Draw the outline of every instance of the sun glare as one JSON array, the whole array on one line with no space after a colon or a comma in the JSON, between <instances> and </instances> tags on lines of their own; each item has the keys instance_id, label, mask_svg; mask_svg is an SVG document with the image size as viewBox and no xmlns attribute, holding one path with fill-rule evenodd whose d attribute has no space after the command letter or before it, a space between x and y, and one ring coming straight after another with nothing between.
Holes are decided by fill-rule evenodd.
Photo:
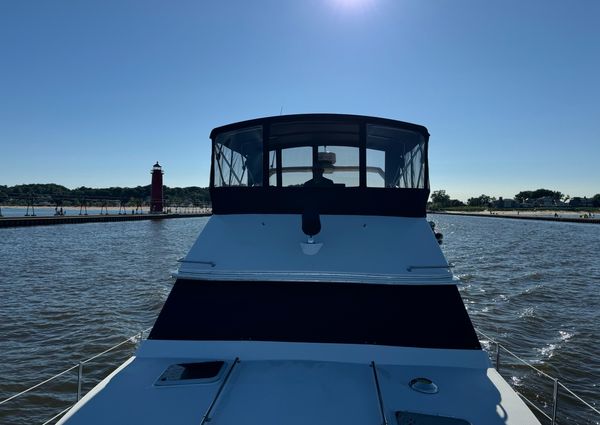
<instances>
[{"instance_id":1,"label":"sun glare","mask_svg":"<svg viewBox=\"0 0 600 425\"><path fill-rule=\"evenodd\" d=\"M368 8L375 0L331 0L333 4L337 7L341 9L350 9L354 10Z\"/></svg>"}]
</instances>

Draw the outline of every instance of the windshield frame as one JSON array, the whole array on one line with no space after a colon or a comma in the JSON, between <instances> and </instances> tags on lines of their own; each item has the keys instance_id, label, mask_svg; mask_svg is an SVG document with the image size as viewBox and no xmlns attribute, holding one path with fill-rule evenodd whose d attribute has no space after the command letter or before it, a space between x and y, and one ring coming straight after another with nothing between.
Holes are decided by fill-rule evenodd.
<instances>
[{"instance_id":1,"label":"windshield frame","mask_svg":"<svg viewBox=\"0 0 600 425\"><path fill-rule=\"evenodd\" d=\"M378 173L384 178L384 170L367 163L368 133L370 128L387 128L413 134L417 137L421 137L420 159L422 163L422 169L419 174L418 187L404 187L408 190L429 189L428 145L429 133L425 127L411 123L375 117L337 114L301 114L261 118L232 124L216 128L211 133L212 145L210 187L220 189L231 186L223 186L215 185L215 173L220 171L216 164L217 140L224 134L228 132L240 132L252 128L260 128L262 135L262 181L255 186L267 188L287 189L282 185L281 148L274 136L277 128L288 126L296 126L301 130L299 134L307 136L311 134L311 127L314 134L319 133L313 128L328 128L332 134L350 134L355 138L351 142L338 141L329 146L349 146L358 148L358 183L356 187L371 189L382 189L368 185L367 173ZM295 145L289 143L288 146L313 146L313 169L317 161L317 150L323 146L323 138L316 137L314 141L303 140ZM274 169L270 166L271 152L276 152L276 160L278 165L276 169L276 184L270 184L269 178L273 175ZM383 185L387 188L400 189L399 186ZM237 187L251 188L242 184ZM305 170L312 165L306 164Z\"/></svg>"}]
</instances>

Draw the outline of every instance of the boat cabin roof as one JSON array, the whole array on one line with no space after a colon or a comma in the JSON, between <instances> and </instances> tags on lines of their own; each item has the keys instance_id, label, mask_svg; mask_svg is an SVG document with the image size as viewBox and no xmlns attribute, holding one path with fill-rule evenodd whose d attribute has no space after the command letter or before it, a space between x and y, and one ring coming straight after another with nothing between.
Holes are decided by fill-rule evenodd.
<instances>
[{"instance_id":1,"label":"boat cabin roof","mask_svg":"<svg viewBox=\"0 0 600 425\"><path fill-rule=\"evenodd\" d=\"M428 132L424 126L393 120L366 116L331 114L301 114L260 118L215 128L212 132L211 194L214 214L243 213L298 213L307 209L310 203L321 214L349 214L415 216L424 216L429 190L427 152Z\"/></svg>"},{"instance_id":2,"label":"boat cabin roof","mask_svg":"<svg viewBox=\"0 0 600 425\"><path fill-rule=\"evenodd\" d=\"M237 122L214 128L210 134L210 138L214 140L217 134L250 127L292 122L301 123L308 123L316 121L326 123L328 122L332 124L345 122L350 123L376 124L394 127L402 128L420 133L424 138L428 138L429 134L427 128L421 125L401 121L378 117L360 115L344 114L318 113L311 113L307 114L296 114L265 117Z\"/></svg>"}]
</instances>

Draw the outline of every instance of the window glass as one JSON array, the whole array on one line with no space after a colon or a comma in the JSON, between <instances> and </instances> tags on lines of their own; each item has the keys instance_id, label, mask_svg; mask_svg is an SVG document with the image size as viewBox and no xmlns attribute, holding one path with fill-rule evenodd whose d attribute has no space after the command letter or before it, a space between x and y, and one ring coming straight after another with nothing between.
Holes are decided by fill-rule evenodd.
<instances>
[{"instance_id":1,"label":"window glass","mask_svg":"<svg viewBox=\"0 0 600 425\"><path fill-rule=\"evenodd\" d=\"M277 163L276 151L270 151L269 154L269 186L276 186L277 184L277 168L278 164Z\"/></svg>"},{"instance_id":2,"label":"window glass","mask_svg":"<svg viewBox=\"0 0 600 425\"><path fill-rule=\"evenodd\" d=\"M324 122L292 122L290 123L275 124L271 126L269 145L272 150L269 155L271 167L269 185L277 185L277 179L272 175L281 172L281 186L359 186L359 125L354 123ZM277 164L277 155L272 153L278 151L281 156L281 164Z\"/></svg>"},{"instance_id":3,"label":"window glass","mask_svg":"<svg viewBox=\"0 0 600 425\"><path fill-rule=\"evenodd\" d=\"M419 133L408 130L376 125L367 125L367 187L407 188L426 188L424 155L425 143L423 136Z\"/></svg>"},{"instance_id":4,"label":"window glass","mask_svg":"<svg viewBox=\"0 0 600 425\"><path fill-rule=\"evenodd\" d=\"M263 153L262 144L262 126L249 128L223 133L218 135L214 144L214 187L235 186L262 186L262 157Z\"/></svg>"},{"instance_id":5,"label":"window glass","mask_svg":"<svg viewBox=\"0 0 600 425\"><path fill-rule=\"evenodd\" d=\"M371 149L367 149L366 155L367 163L367 187L385 187L385 152L381 150Z\"/></svg>"},{"instance_id":6,"label":"window glass","mask_svg":"<svg viewBox=\"0 0 600 425\"><path fill-rule=\"evenodd\" d=\"M360 160L360 124L341 122L301 122L272 123L269 133L267 160L269 167L268 182L269 186L290 187L331 186L358 187L361 179ZM428 184L425 174L425 141L423 136L416 131L381 125L366 124L366 187L405 188L426 188ZM213 153L214 187L244 187L261 186L263 182L263 134L262 125L218 134L214 140Z\"/></svg>"},{"instance_id":7,"label":"window glass","mask_svg":"<svg viewBox=\"0 0 600 425\"><path fill-rule=\"evenodd\" d=\"M394 346L477 350L480 345L455 285L378 285L318 282L311 283L289 282L251 282L203 281L202 284L180 278L176 282L151 332L149 339L166 340L232 341L239 340L350 344L372 344ZM236 311L235 326L222 318L224 311ZM426 320L414 320L422 315L425 304L430 309Z\"/></svg>"},{"instance_id":8,"label":"window glass","mask_svg":"<svg viewBox=\"0 0 600 425\"><path fill-rule=\"evenodd\" d=\"M308 180L312 178L312 147L295 147L297 148L282 149L282 186L301 186Z\"/></svg>"},{"instance_id":9,"label":"window glass","mask_svg":"<svg viewBox=\"0 0 600 425\"><path fill-rule=\"evenodd\" d=\"M359 186L359 148L346 146L318 146L318 162L317 166L324 165L324 177L331 180L336 185L342 185L348 187L355 187Z\"/></svg>"}]
</instances>

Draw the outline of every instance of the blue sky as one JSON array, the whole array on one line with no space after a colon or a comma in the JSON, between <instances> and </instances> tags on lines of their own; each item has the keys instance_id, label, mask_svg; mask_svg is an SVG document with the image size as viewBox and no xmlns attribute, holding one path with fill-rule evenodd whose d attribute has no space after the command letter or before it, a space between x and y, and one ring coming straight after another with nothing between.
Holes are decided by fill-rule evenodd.
<instances>
[{"instance_id":1,"label":"blue sky","mask_svg":"<svg viewBox=\"0 0 600 425\"><path fill-rule=\"evenodd\" d=\"M46 1L0 0L0 185L55 182L72 188L149 185L151 165L158 159L164 167L167 186L208 185L210 131L213 127L245 119L282 113L331 112L373 115L424 124L431 132L430 151L431 186L463 200L481 194L510 197L521 190L545 187L575 196L600 194L600 3L596 0L557 1L553 0L354 0L154 1L150 0Z\"/></svg>"}]
</instances>

